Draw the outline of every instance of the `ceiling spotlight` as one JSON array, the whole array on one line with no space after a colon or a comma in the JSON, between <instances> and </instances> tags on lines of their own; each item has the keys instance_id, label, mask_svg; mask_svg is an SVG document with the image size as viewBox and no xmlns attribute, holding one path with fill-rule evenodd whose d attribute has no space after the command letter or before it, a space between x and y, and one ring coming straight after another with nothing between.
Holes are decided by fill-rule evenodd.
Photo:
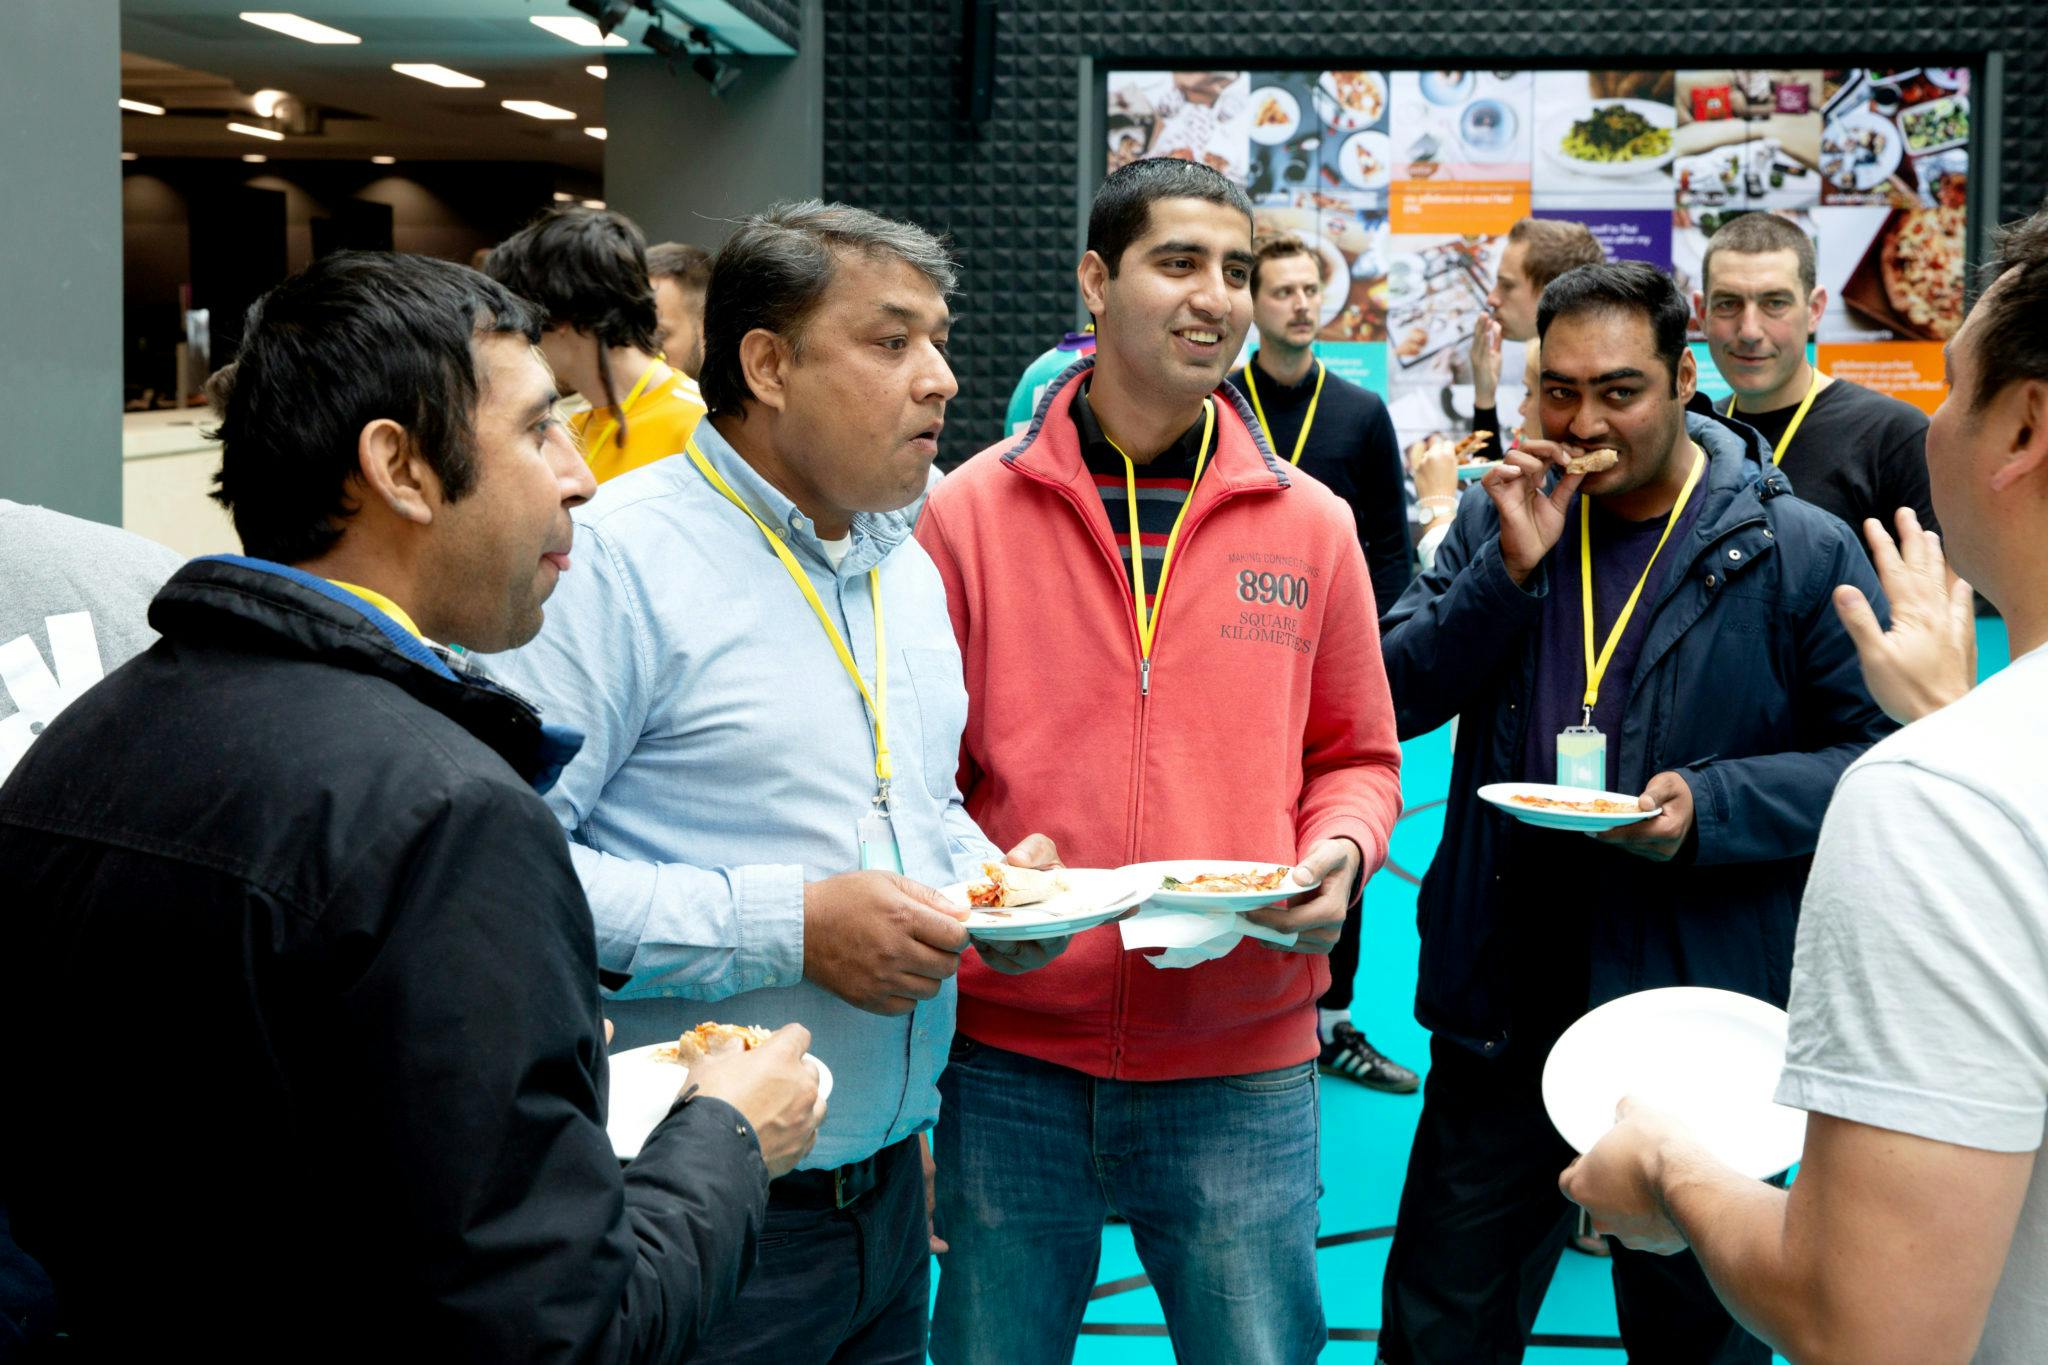
<instances>
[{"instance_id":1,"label":"ceiling spotlight","mask_svg":"<svg viewBox=\"0 0 2048 1365\"><path fill-rule=\"evenodd\" d=\"M606 206L605 201L601 199L585 199L581 201L583 207L595 210L603 210Z\"/></svg>"},{"instance_id":2,"label":"ceiling spotlight","mask_svg":"<svg viewBox=\"0 0 2048 1365\"><path fill-rule=\"evenodd\" d=\"M269 119L275 116L279 105L290 97L286 92L273 89L262 89L250 97L251 107L254 113L261 118Z\"/></svg>"},{"instance_id":3,"label":"ceiling spotlight","mask_svg":"<svg viewBox=\"0 0 2048 1365\"><path fill-rule=\"evenodd\" d=\"M258 164L266 163L268 159L266 155L250 153L251 154L244 154L241 158L245 163Z\"/></svg>"},{"instance_id":4,"label":"ceiling spotlight","mask_svg":"<svg viewBox=\"0 0 2048 1365\"><path fill-rule=\"evenodd\" d=\"M285 140L285 135L275 130L237 122L226 123L227 130L267 140L280 142Z\"/></svg>"},{"instance_id":5,"label":"ceiling spotlight","mask_svg":"<svg viewBox=\"0 0 2048 1365\"><path fill-rule=\"evenodd\" d=\"M711 53L696 56L691 63L693 71L708 83L714 97L721 97L739 77L741 69Z\"/></svg>"},{"instance_id":6,"label":"ceiling spotlight","mask_svg":"<svg viewBox=\"0 0 2048 1365\"><path fill-rule=\"evenodd\" d=\"M608 78L608 68L600 64L585 65L586 73L598 79L603 80Z\"/></svg>"},{"instance_id":7,"label":"ceiling spotlight","mask_svg":"<svg viewBox=\"0 0 2048 1365\"><path fill-rule=\"evenodd\" d=\"M377 155L370 158L371 164L383 166L394 165L397 159L395 156L387 155Z\"/></svg>"},{"instance_id":8,"label":"ceiling spotlight","mask_svg":"<svg viewBox=\"0 0 2048 1365\"><path fill-rule=\"evenodd\" d=\"M586 127L582 130L587 136L600 141L606 140L608 136L608 130L604 127Z\"/></svg>"},{"instance_id":9,"label":"ceiling spotlight","mask_svg":"<svg viewBox=\"0 0 2048 1365\"><path fill-rule=\"evenodd\" d=\"M555 203L568 203L576 200L576 196L567 192L559 191L554 191L552 197Z\"/></svg>"},{"instance_id":10,"label":"ceiling spotlight","mask_svg":"<svg viewBox=\"0 0 2048 1365\"><path fill-rule=\"evenodd\" d=\"M643 34L641 40L644 45L667 62L672 70L676 60L689 55L690 49L687 41L669 32L657 23L649 26Z\"/></svg>"},{"instance_id":11,"label":"ceiling spotlight","mask_svg":"<svg viewBox=\"0 0 2048 1365\"><path fill-rule=\"evenodd\" d=\"M122 162L128 162L138 160L138 154L131 151L123 151L120 155Z\"/></svg>"},{"instance_id":12,"label":"ceiling spotlight","mask_svg":"<svg viewBox=\"0 0 2048 1365\"><path fill-rule=\"evenodd\" d=\"M532 15L530 22L572 43L590 47L627 47L631 44L622 35L602 33L590 19L558 16Z\"/></svg>"},{"instance_id":13,"label":"ceiling spotlight","mask_svg":"<svg viewBox=\"0 0 2048 1365\"><path fill-rule=\"evenodd\" d=\"M118 101L120 108L125 111L142 114L162 116L166 112L164 107L138 100L123 98Z\"/></svg>"},{"instance_id":14,"label":"ceiling spotlight","mask_svg":"<svg viewBox=\"0 0 2048 1365\"><path fill-rule=\"evenodd\" d=\"M591 16L599 32L607 36L630 14L633 7L632 0L567 0L571 7Z\"/></svg>"}]
</instances>

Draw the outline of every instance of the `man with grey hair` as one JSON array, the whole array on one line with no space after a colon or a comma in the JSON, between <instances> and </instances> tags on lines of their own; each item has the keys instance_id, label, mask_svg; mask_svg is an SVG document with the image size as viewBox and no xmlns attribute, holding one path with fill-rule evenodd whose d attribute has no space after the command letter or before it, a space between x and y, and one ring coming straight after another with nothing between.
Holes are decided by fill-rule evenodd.
<instances>
[{"instance_id":1,"label":"man with grey hair","mask_svg":"<svg viewBox=\"0 0 2048 1365\"><path fill-rule=\"evenodd\" d=\"M961 911L929 888L963 880L1000 856L964 811L954 776L968 704L941 580L910 532L955 384L945 353L955 268L942 244L923 230L847 206L814 202L780 206L741 222L716 259L707 298L702 390L710 412L682 455L615 478L576 517L577 574L563 581L541 635L500 667L505 680L588 738L550 796L593 908L601 966L631 977L608 1006L624 1047L669 1039L708 1016L733 1024L798 1020L836 1079L828 1120L805 1167L773 1183L759 1263L734 1311L693 1360L923 1360L928 1322L930 1229L922 1134L933 1126L954 1019L954 976L969 939ZM985 959L1004 972L1037 966L1058 948L1004 943ZM1008 856L1031 866L1054 861L1051 841L1032 835Z\"/></svg>"}]
</instances>

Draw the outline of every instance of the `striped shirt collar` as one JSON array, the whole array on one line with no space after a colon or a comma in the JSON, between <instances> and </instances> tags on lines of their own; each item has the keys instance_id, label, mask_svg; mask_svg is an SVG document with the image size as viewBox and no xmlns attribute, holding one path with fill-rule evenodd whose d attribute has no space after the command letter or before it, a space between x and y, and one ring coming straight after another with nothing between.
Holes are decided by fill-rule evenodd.
<instances>
[{"instance_id":1,"label":"striped shirt collar","mask_svg":"<svg viewBox=\"0 0 2048 1365\"><path fill-rule=\"evenodd\" d=\"M1126 473L1124 459L1110 442L1093 412L1087 396L1088 385L1084 383L1076 389L1070 411L1079 437L1084 463L1092 474L1114 475L1121 481ZM1205 423L1199 417L1180 437L1149 464L1138 467L1138 476L1147 479L1173 479L1193 481Z\"/></svg>"}]
</instances>

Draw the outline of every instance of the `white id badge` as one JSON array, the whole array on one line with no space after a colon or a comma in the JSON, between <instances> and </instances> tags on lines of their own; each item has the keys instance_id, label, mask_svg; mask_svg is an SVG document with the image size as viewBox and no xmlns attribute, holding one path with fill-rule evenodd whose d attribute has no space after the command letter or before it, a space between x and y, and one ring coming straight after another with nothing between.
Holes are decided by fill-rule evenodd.
<instances>
[{"instance_id":1,"label":"white id badge","mask_svg":"<svg viewBox=\"0 0 2048 1365\"><path fill-rule=\"evenodd\" d=\"M1557 784L1561 786L1600 790L1606 789L1607 748L1604 734L1591 725L1564 728L1557 736L1556 747Z\"/></svg>"},{"instance_id":2,"label":"white id badge","mask_svg":"<svg viewBox=\"0 0 2048 1365\"><path fill-rule=\"evenodd\" d=\"M900 850L886 806L878 803L859 819L857 829L861 869L878 870L903 873Z\"/></svg>"}]
</instances>

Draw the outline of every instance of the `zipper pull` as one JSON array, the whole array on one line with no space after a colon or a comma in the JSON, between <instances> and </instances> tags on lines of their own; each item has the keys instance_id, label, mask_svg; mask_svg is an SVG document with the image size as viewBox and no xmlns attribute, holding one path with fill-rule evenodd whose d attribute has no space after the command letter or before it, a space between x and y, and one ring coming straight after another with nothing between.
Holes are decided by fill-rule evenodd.
<instances>
[{"instance_id":1,"label":"zipper pull","mask_svg":"<svg viewBox=\"0 0 2048 1365\"><path fill-rule=\"evenodd\" d=\"M1141 668L1140 672L1141 686L1141 697L1149 697L1149 683L1150 663L1149 658L1141 658Z\"/></svg>"}]
</instances>

